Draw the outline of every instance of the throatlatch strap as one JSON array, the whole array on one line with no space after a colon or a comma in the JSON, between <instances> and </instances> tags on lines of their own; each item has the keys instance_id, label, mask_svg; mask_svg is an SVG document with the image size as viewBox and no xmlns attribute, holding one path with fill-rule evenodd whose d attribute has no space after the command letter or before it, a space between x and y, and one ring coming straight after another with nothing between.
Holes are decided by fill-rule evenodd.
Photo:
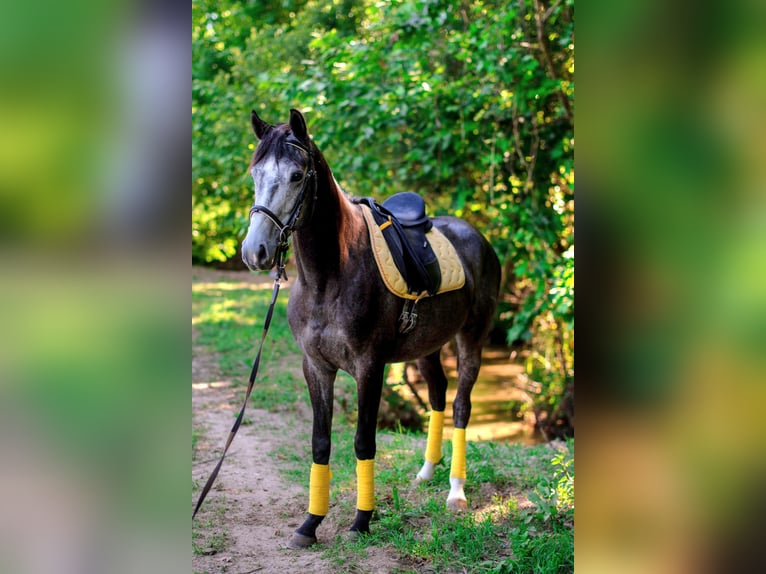
<instances>
[{"instance_id":1,"label":"throatlatch strap","mask_svg":"<svg viewBox=\"0 0 766 574\"><path fill-rule=\"evenodd\" d=\"M309 499L308 513L318 516L326 516L329 510L329 488L331 476L329 465L324 465L312 463L310 478Z\"/></svg>"},{"instance_id":2,"label":"throatlatch strap","mask_svg":"<svg viewBox=\"0 0 766 574\"><path fill-rule=\"evenodd\" d=\"M271 300L267 313L257 354L252 367L248 385L243 403L235 422L229 434L222 454L201 492L192 516L193 520L206 497L218 474L228 450L242 422L246 406L252 391L259 366L264 342L271 322L275 305L280 287L280 281L284 272L283 262L281 262L277 278L275 282ZM284 254L281 253L277 255L277 259L282 261Z\"/></svg>"},{"instance_id":3,"label":"throatlatch strap","mask_svg":"<svg viewBox=\"0 0 766 574\"><path fill-rule=\"evenodd\" d=\"M357 477L357 510L370 511L375 508L374 481L374 459L364 460L357 459L356 471Z\"/></svg>"},{"instance_id":4,"label":"throatlatch strap","mask_svg":"<svg viewBox=\"0 0 766 574\"><path fill-rule=\"evenodd\" d=\"M466 430L456 428L453 433L452 442L453 450L452 455L450 478L466 479Z\"/></svg>"},{"instance_id":5,"label":"throatlatch strap","mask_svg":"<svg viewBox=\"0 0 766 574\"><path fill-rule=\"evenodd\" d=\"M431 411L428 430L426 451L425 452L425 460L434 464L436 464L441 460L442 456L443 423L444 419L444 411Z\"/></svg>"}]
</instances>

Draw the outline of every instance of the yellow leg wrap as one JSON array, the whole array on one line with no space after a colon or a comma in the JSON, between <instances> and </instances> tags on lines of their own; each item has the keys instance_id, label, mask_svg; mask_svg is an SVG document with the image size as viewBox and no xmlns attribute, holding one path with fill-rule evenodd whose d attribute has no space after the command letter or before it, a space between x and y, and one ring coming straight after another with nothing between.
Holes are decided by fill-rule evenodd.
<instances>
[{"instance_id":1,"label":"yellow leg wrap","mask_svg":"<svg viewBox=\"0 0 766 574\"><path fill-rule=\"evenodd\" d=\"M314 515L321 516L327 515L329 508L329 486L331 474L329 469L329 465L324 465L313 463L311 468L310 481L309 504L308 512Z\"/></svg>"},{"instance_id":2,"label":"yellow leg wrap","mask_svg":"<svg viewBox=\"0 0 766 574\"><path fill-rule=\"evenodd\" d=\"M466 433L465 429L459 429L455 428L453 433L452 442L452 447L453 445L450 478L466 479Z\"/></svg>"},{"instance_id":3,"label":"yellow leg wrap","mask_svg":"<svg viewBox=\"0 0 766 574\"><path fill-rule=\"evenodd\" d=\"M366 460L357 460L356 470L357 476L357 509L366 511L373 510L375 506L374 485L374 459Z\"/></svg>"},{"instance_id":4,"label":"yellow leg wrap","mask_svg":"<svg viewBox=\"0 0 766 574\"><path fill-rule=\"evenodd\" d=\"M443 431L444 411L431 411L429 423L427 445L425 453L425 460L436 465L442 458L442 443Z\"/></svg>"}]
</instances>

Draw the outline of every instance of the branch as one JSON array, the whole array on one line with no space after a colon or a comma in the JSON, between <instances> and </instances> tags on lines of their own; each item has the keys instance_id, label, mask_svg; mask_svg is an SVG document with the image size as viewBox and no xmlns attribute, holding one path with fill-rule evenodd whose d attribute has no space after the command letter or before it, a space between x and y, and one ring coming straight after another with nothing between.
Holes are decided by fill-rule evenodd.
<instances>
[{"instance_id":1,"label":"branch","mask_svg":"<svg viewBox=\"0 0 766 574\"><path fill-rule=\"evenodd\" d=\"M555 9L556 9L561 2L561 0L557 0L545 13L543 17L543 22L547 21L547 20Z\"/></svg>"},{"instance_id":2,"label":"branch","mask_svg":"<svg viewBox=\"0 0 766 574\"><path fill-rule=\"evenodd\" d=\"M561 81L555 71L549 48L545 38L544 28L544 23L547 18L548 13L544 12L539 0L534 0L535 18L538 40L544 59L546 68L550 77L557 81ZM571 125L573 122L573 116L570 104L568 98L560 88L558 91L559 98L565 111L567 118Z\"/></svg>"}]
</instances>

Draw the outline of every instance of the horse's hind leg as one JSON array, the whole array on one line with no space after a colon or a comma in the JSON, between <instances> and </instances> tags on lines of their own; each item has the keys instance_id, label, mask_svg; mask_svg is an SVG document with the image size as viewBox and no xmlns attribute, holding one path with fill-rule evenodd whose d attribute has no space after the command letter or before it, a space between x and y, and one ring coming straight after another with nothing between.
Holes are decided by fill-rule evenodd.
<instances>
[{"instance_id":1,"label":"horse's hind leg","mask_svg":"<svg viewBox=\"0 0 766 574\"><path fill-rule=\"evenodd\" d=\"M434 467L442 459L442 440L444 413L446 405L446 393L448 382L443 370L440 357L440 349L433 353L417 360L417 365L421 374L427 382L431 409L428 432L427 445L424 456L425 460L423 466L416 476L416 482L428 481L433 478Z\"/></svg>"},{"instance_id":2,"label":"horse's hind leg","mask_svg":"<svg viewBox=\"0 0 766 574\"><path fill-rule=\"evenodd\" d=\"M464 493L464 487L466 480L466 429L471 415L471 402L470 395L478 374L481 362L481 350L484 336L477 339L465 333L457 335L458 363L458 377L457 392L453 406L453 415L454 429L452 439L452 455L450 475L450 490L447 500L447 507L452 510L463 510L467 508L467 500Z\"/></svg>"}]
</instances>

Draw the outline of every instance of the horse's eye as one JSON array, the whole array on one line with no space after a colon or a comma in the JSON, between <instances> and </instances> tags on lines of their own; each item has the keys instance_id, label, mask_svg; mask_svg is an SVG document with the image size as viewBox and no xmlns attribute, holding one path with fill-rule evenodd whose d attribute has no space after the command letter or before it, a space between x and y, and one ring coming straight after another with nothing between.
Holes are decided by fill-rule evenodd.
<instances>
[{"instance_id":1,"label":"horse's eye","mask_svg":"<svg viewBox=\"0 0 766 574\"><path fill-rule=\"evenodd\" d=\"M299 171L294 171L291 176L291 180L292 182L296 182L300 181L303 177L303 173Z\"/></svg>"}]
</instances>

